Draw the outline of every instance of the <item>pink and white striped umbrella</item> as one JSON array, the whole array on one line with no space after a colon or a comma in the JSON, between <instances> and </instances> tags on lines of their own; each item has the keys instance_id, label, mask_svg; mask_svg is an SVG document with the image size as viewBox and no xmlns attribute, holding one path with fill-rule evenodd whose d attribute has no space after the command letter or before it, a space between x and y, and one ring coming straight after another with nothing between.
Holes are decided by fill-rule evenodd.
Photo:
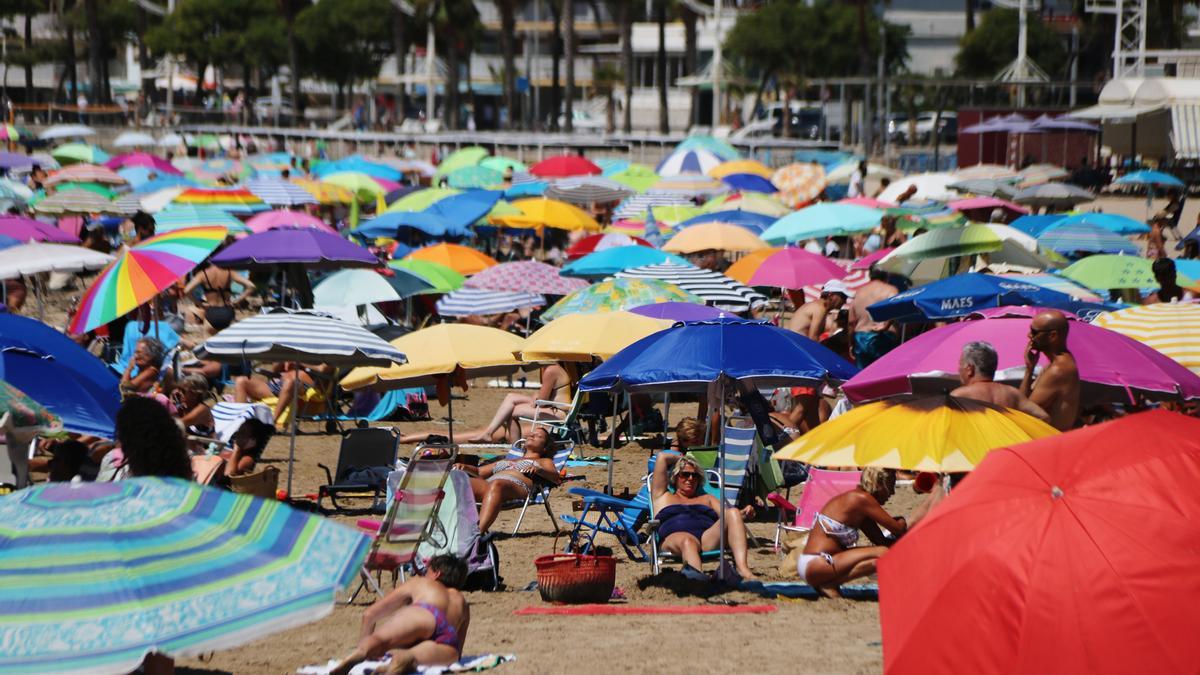
<instances>
[{"instance_id":1,"label":"pink and white striped umbrella","mask_svg":"<svg viewBox=\"0 0 1200 675\"><path fill-rule=\"evenodd\" d=\"M851 292L855 292L870 281L869 272L866 270L857 270L851 272L840 280ZM810 302L820 297L822 288L821 285L810 285L804 287L805 302Z\"/></svg>"},{"instance_id":2,"label":"pink and white striped umbrella","mask_svg":"<svg viewBox=\"0 0 1200 675\"><path fill-rule=\"evenodd\" d=\"M107 167L93 164L76 164L57 171L46 180L46 185L57 185L63 183L75 183L86 182L113 185L122 185L126 183L126 179Z\"/></svg>"},{"instance_id":3,"label":"pink and white striped umbrella","mask_svg":"<svg viewBox=\"0 0 1200 675\"><path fill-rule=\"evenodd\" d=\"M586 280L561 276L558 268L536 261L517 261L495 265L472 276L464 285L469 288L511 292L522 292L546 295L568 295L589 285Z\"/></svg>"},{"instance_id":4,"label":"pink and white striped umbrella","mask_svg":"<svg viewBox=\"0 0 1200 675\"><path fill-rule=\"evenodd\" d=\"M259 233L278 228L301 228L322 230L334 234L338 232L319 218L304 212L279 209L260 213L248 219L245 224L255 233Z\"/></svg>"}]
</instances>

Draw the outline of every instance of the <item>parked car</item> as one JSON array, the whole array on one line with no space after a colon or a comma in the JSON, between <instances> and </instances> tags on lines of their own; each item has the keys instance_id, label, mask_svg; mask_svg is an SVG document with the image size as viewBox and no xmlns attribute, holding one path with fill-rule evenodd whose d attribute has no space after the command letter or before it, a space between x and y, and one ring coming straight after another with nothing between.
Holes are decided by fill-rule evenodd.
<instances>
[{"instance_id":1,"label":"parked car","mask_svg":"<svg viewBox=\"0 0 1200 675\"><path fill-rule=\"evenodd\" d=\"M791 138L819 140L826 138L827 121L823 110L819 107L806 106L799 102L793 101L789 107L790 117L789 121ZM776 102L768 104L757 112L754 118L731 135L734 138L746 138L766 136L784 136L783 103ZM828 128L830 140L839 140L841 131L836 128Z\"/></svg>"}]
</instances>

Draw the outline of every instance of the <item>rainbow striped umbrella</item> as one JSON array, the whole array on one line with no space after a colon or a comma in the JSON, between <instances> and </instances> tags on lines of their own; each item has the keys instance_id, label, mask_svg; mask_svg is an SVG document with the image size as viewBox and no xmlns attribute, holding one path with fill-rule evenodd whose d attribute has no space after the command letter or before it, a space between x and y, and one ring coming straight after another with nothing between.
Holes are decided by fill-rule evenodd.
<instances>
[{"instance_id":1,"label":"rainbow striped umbrella","mask_svg":"<svg viewBox=\"0 0 1200 675\"><path fill-rule=\"evenodd\" d=\"M132 247L122 249L115 261L99 274L82 298L68 330L72 334L81 334L113 321L152 299L159 293L191 271L210 255L227 235L227 228L219 226L180 229L151 238Z\"/></svg>"},{"instance_id":2,"label":"rainbow striped umbrella","mask_svg":"<svg viewBox=\"0 0 1200 675\"><path fill-rule=\"evenodd\" d=\"M52 673L125 673L135 670L147 654L156 652L176 659L233 647L325 617L332 609L336 593L357 577L370 540L366 536L330 520L295 510L280 502L209 488L181 479L145 477L115 482L43 484L0 498L0 534L5 542L0 558L0 671Z\"/></svg>"},{"instance_id":3,"label":"rainbow striped umbrella","mask_svg":"<svg viewBox=\"0 0 1200 675\"><path fill-rule=\"evenodd\" d=\"M178 204L187 204L216 207L228 211L236 213L251 213L271 209L264 201L248 189L242 188L208 189L204 188L187 188L171 201Z\"/></svg>"}]
</instances>

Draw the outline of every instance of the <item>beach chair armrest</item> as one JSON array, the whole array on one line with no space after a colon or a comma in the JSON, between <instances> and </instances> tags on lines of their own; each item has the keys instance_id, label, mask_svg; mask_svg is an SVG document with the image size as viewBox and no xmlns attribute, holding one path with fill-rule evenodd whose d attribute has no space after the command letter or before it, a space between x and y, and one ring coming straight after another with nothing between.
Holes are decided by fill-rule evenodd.
<instances>
[{"instance_id":1,"label":"beach chair armrest","mask_svg":"<svg viewBox=\"0 0 1200 675\"><path fill-rule=\"evenodd\" d=\"M586 476L582 475L569 475L562 477L561 482L568 482L581 481L586 480Z\"/></svg>"},{"instance_id":2,"label":"beach chair armrest","mask_svg":"<svg viewBox=\"0 0 1200 675\"><path fill-rule=\"evenodd\" d=\"M551 407L565 412L571 410L572 406L571 404L555 401L538 399L540 400L535 400L535 407Z\"/></svg>"},{"instance_id":3,"label":"beach chair armrest","mask_svg":"<svg viewBox=\"0 0 1200 675\"><path fill-rule=\"evenodd\" d=\"M635 506L631 501L625 500L589 490L590 494L584 495L584 501L591 504L618 509L625 509ZM568 491L577 495L578 488L573 488Z\"/></svg>"},{"instance_id":4,"label":"beach chair armrest","mask_svg":"<svg viewBox=\"0 0 1200 675\"><path fill-rule=\"evenodd\" d=\"M334 481L332 473L328 466L327 466L318 462L317 466L325 471L327 479L327 485L333 485Z\"/></svg>"}]
</instances>

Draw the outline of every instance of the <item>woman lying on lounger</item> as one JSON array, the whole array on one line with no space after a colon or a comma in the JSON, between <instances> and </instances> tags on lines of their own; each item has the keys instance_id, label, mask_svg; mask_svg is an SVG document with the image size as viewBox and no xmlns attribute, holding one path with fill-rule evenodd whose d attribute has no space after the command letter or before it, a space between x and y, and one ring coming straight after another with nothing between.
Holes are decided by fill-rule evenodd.
<instances>
[{"instance_id":1,"label":"woman lying on lounger","mask_svg":"<svg viewBox=\"0 0 1200 675\"><path fill-rule=\"evenodd\" d=\"M888 547L912 525L902 516L891 516L882 507L895 492L895 471L873 467L862 470L859 487L834 497L821 509L808 536L804 551L798 559L797 570L801 580L816 588L828 597L838 597L838 586L850 580L871 575L875 572L877 560L886 552ZM875 546L855 547L860 530ZM883 528L890 534L884 535Z\"/></svg>"},{"instance_id":2,"label":"woman lying on lounger","mask_svg":"<svg viewBox=\"0 0 1200 675\"><path fill-rule=\"evenodd\" d=\"M554 446L545 427L533 427L524 435L524 455L518 460L503 459L480 467L461 465L455 467L472 474L471 483L475 498L481 502L479 514L479 526L481 534L486 533L495 520L503 504L507 501L523 499L535 489L533 477L538 477L544 480L556 482L561 478L553 462Z\"/></svg>"},{"instance_id":3,"label":"woman lying on lounger","mask_svg":"<svg viewBox=\"0 0 1200 675\"><path fill-rule=\"evenodd\" d=\"M720 539L720 527L718 511L722 506L717 498L704 492L705 473L697 462L689 456L665 452L658 456L651 484L651 495L660 525L658 531L662 550L679 555L689 567L701 570L701 552L718 547ZM748 564L747 534L742 514L737 508L727 507L725 511L726 534L738 574L747 579L754 579Z\"/></svg>"}]
</instances>

